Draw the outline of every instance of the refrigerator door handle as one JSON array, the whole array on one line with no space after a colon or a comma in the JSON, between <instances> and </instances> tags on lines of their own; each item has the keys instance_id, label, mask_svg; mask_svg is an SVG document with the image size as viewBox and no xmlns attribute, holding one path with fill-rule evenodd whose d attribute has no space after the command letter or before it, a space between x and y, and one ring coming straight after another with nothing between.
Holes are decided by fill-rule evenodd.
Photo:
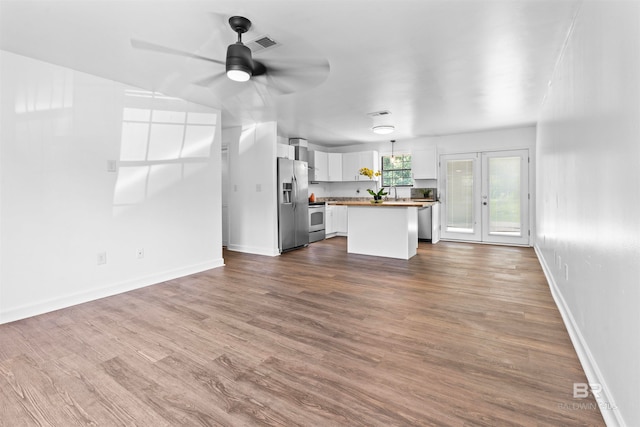
<instances>
[{"instance_id":1,"label":"refrigerator door handle","mask_svg":"<svg viewBox=\"0 0 640 427\"><path fill-rule=\"evenodd\" d=\"M297 207L297 199L298 195L297 182L295 175L292 175L292 180L293 186L292 184L293 190L292 201L294 211Z\"/></svg>"}]
</instances>

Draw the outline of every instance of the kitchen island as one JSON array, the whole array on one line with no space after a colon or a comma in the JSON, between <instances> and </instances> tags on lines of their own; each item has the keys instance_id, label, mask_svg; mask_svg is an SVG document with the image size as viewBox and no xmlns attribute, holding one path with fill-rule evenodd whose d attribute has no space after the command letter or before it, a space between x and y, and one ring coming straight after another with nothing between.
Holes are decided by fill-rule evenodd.
<instances>
[{"instance_id":1,"label":"kitchen island","mask_svg":"<svg viewBox=\"0 0 640 427\"><path fill-rule=\"evenodd\" d=\"M343 205L348 206L347 252L352 253L403 259L409 259L417 254L418 243L418 208L429 206L433 202L399 201L386 201L380 204L374 204L369 201L335 201L328 204Z\"/></svg>"}]
</instances>

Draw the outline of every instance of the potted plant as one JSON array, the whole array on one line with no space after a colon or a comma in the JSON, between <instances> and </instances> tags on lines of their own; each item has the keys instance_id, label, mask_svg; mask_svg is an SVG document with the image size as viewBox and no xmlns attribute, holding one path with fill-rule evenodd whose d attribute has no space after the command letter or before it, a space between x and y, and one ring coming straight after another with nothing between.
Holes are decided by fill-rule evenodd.
<instances>
[{"instance_id":1,"label":"potted plant","mask_svg":"<svg viewBox=\"0 0 640 427\"><path fill-rule=\"evenodd\" d=\"M373 203L381 203L383 202L382 197L388 194L389 193L385 192L384 188L383 188L376 192L370 189L366 189L373 197Z\"/></svg>"},{"instance_id":2,"label":"potted plant","mask_svg":"<svg viewBox=\"0 0 640 427\"><path fill-rule=\"evenodd\" d=\"M382 197L388 194L382 187L379 191L378 188L377 179L376 182L376 190L368 189L367 190L373 197L372 203L383 203ZM364 167L359 170L360 175L367 176L371 180L381 175L380 171L374 171L366 167Z\"/></svg>"}]
</instances>

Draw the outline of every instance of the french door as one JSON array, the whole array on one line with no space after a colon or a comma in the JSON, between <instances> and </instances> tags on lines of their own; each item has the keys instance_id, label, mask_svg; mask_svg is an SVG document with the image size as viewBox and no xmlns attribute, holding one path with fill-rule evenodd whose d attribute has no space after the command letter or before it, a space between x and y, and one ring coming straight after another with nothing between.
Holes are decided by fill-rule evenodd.
<instances>
[{"instance_id":1,"label":"french door","mask_svg":"<svg viewBox=\"0 0 640 427\"><path fill-rule=\"evenodd\" d=\"M529 204L528 181L529 173L528 150L503 151L444 155L440 156L440 169L442 186L440 197L442 213L441 218L441 237L445 239L521 245L529 245Z\"/></svg>"}]
</instances>

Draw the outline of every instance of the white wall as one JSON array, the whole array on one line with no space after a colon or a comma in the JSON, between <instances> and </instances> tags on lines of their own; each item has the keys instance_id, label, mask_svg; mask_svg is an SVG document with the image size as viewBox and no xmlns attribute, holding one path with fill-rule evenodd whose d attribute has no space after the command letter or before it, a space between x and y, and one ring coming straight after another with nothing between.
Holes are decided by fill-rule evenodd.
<instances>
[{"instance_id":1,"label":"white wall","mask_svg":"<svg viewBox=\"0 0 640 427\"><path fill-rule=\"evenodd\" d=\"M640 2L584 2L576 18L575 25L555 71L538 126L537 155L538 179L537 250L590 382L604 385L606 400L618 410L612 410L601 404L601 411L610 425L640 426L640 83ZM568 280L564 275L568 266Z\"/></svg>"},{"instance_id":2,"label":"white wall","mask_svg":"<svg viewBox=\"0 0 640 427\"><path fill-rule=\"evenodd\" d=\"M229 250L272 256L279 255L278 240L276 180L277 176L276 146L277 142L277 127L275 121L248 125L242 128L236 127L223 129L223 144L228 147L229 173L228 206Z\"/></svg>"},{"instance_id":3,"label":"white wall","mask_svg":"<svg viewBox=\"0 0 640 427\"><path fill-rule=\"evenodd\" d=\"M6 52L0 51L1 74L0 229L0 322L10 321L223 265L221 242L220 160L220 112L175 99L152 97L150 93L118 83ZM117 160L117 171L107 172L108 160ZM106 264L97 265L98 253L106 253ZM137 249L144 249L144 258L138 259Z\"/></svg>"}]
</instances>

